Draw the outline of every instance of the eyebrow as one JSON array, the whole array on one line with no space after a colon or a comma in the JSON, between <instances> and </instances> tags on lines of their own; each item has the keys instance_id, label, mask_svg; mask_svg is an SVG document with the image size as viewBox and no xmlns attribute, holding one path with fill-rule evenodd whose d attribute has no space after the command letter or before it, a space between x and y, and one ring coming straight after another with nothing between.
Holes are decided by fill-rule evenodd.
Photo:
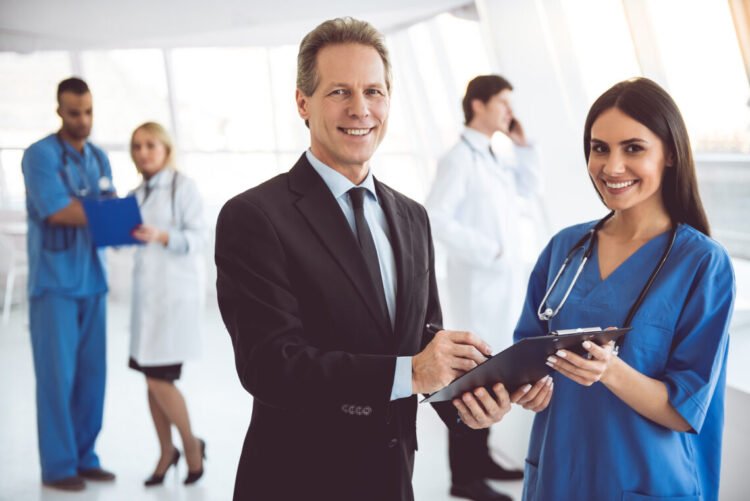
<instances>
[{"instance_id":1,"label":"eyebrow","mask_svg":"<svg viewBox=\"0 0 750 501\"><path fill-rule=\"evenodd\" d=\"M619 142L620 145L627 145L637 143L642 143L649 144L647 143L649 142L644 139L640 138L630 138ZM593 143L608 144L607 142L596 138L592 138L589 143Z\"/></svg>"},{"instance_id":2,"label":"eyebrow","mask_svg":"<svg viewBox=\"0 0 750 501\"><path fill-rule=\"evenodd\" d=\"M337 87L342 87L349 88L352 86L350 83L338 82L334 82L330 84L326 87L330 88ZM380 87L385 88L387 84L383 83L371 83L363 85L365 88Z\"/></svg>"}]
</instances>

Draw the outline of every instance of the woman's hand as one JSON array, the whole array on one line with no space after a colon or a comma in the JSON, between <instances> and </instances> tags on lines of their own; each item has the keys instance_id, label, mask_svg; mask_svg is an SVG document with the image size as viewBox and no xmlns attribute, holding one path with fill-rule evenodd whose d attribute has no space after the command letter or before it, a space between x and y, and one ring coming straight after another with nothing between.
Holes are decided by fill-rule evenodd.
<instances>
[{"instance_id":1,"label":"woman's hand","mask_svg":"<svg viewBox=\"0 0 750 501\"><path fill-rule=\"evenodd\" d=\"M153 226L142 224L137 227L132 233L133 237L140 241L148 243L154 242L158 242L165 246L168 244L168 234Z\"/></svg>"},{"instance_id":2,"label":"woman's hand","mask_svg":"<svg viewBox=\"0 0 750 501\"><path fill-rule=\"evenodd\" d=\"M532 385L528 384L515 391L511 396L511 402L521 405L525 409L537 412L544 410L550 404L554 386L553 379L549 374Z\"/></svg>"},{"instance_id":3,"label":"woman's hand","mask_svg":"<svg viewBox=\"0 0 750 501\"><path fill-rule=\"evenodd\" d=\"M615 342L611 341L602 347L591 341L585 341L582 346L590 353L590 358L585 358L566 350L558 350L554 356L547 357L547 365L574 381L585 386L590 386L599 381L605 382L606 378L610 375L612 366L618 359L614 351Z\"/></svg>"}]
</instances>

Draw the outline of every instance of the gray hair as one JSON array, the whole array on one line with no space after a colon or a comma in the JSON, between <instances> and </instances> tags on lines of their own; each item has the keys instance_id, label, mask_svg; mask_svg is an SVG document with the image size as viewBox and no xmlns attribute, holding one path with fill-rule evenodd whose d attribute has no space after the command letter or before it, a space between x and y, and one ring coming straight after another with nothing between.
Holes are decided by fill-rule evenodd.
<instances>
[{"instance_id":1,"label":"gray hair","mask_svg":"<svg viewBox=\"0 0 750 501\"><path fill-rule=\"evenodd\" d=\"M297 87L305 96L311 96L315 91L319 82L317 71L317 55L320 50L329 45L353 43L373 47L379 54L383 62L385 72L386 88L390 93L392 77L392 71L388 53L383 35L369 23L349 17L343 17L326 21L319 25L305 36L301 42L297 59Z\"/></svg>"}]
</instances>

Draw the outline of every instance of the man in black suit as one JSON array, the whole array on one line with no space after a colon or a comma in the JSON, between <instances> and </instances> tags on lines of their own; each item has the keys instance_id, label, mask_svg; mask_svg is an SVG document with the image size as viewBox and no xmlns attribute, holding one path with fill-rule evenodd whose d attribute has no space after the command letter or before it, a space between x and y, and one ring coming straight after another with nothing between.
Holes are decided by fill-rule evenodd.
<instances>
[{"instance_id":1,"label":"man in black suit","mask_svg":"<svg viewBox=\"0 0 750 501\"><path fill-rule=\"evenodd\" d=\"M310 130L311 146L289 171L233 198L224 206L218 219L216 239L217 288L220 309L233 343L236 366L241 383L254 397L253 413L238 468L234 497L238 500L365 500L392 501L413 499L411 480L416 442L416 394L433 392L482 361L491 348L469 332L442 331L431 337L425 329L426 323L440 324L441 316L433 266L433 246L425 208L374 179L368 163L385 134L389 108L391 70L382 35L367 23L347 18L324 22L303 39L298 53L297 108ZM511 399L500 383L490 393L481 388L437 409L446 423L454 428L482 428L500 420L509 411Z\"/></svg>"}]
</instances>

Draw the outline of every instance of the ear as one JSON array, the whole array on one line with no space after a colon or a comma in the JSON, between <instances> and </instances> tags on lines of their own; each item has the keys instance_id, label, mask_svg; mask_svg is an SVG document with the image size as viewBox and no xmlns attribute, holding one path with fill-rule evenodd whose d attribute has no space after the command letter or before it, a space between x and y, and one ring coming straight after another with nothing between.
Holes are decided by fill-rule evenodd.
<instances>
[{"instance_id":1,"label":"ear","mask_svg":"<svg viewBox=\"0 0 750 501\"><path fill-rule=\"evenodd\" d=\"M57 115L62 119L63 118L61 113L61 109L59 105L56 110Z\"/></svg>"},{"instance_id":2,"label":"ear","mask_svg":"<svg viewBox=\"0 0 750 501\"><path fill-rule=\"evenodd\" d=\"M673 152L669 152L666 157L665 160L665 168L669 168L673 167L675 163L674 158L675 156Z\"/></svg>"},{"instance_id":3,"label":"ear","mask_svg":"<svg viewBox=\"0 0 750 501\"><path fill-rule=\"evenodd\" d=\"M479 111L484 109L485 105L480 99L472 99L471 104L472 112L473 110L474 114L475 116Z\"/></svg>"},{"instance_id":4,"label":"ear","mask_svg":"<svg viewBox=\"0 0 750 501\"><path fill-rule=\"evenodd\" d=\"M295 94L295 98L297 106L298 113L300 117L307 121L309 118L309 97L304 94L300 89L296 89Z\"/></svg>"}]
</instances>

